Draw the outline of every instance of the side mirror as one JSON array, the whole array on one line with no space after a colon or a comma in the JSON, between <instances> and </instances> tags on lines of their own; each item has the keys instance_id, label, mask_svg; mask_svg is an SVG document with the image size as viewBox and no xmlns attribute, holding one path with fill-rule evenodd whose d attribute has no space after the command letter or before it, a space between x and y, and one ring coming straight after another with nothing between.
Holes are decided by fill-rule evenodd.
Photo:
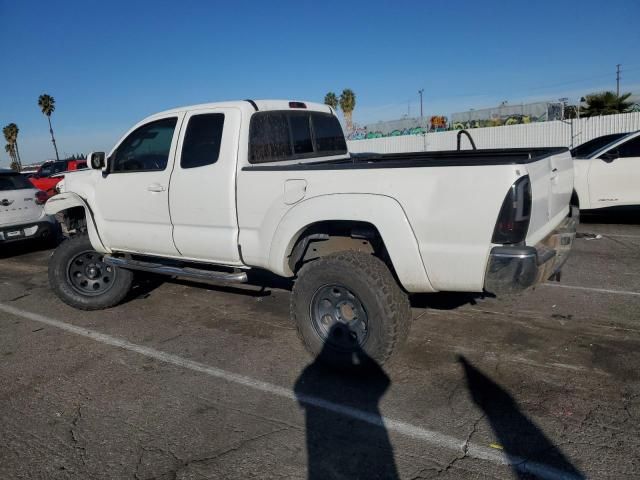
<instances>
[{"instance_id":1,"label":"side mirror","mask_svg":"<svg viewBox=\"0 0 640 480\"><path fill-rule=\"evenodd\" d=\"M607 163L612 163L615 159L619 158L619 151L617 150L613 150L602 154L599 158L602 160Z\"/></svg>"},{"instance_id":2,"label":"side mirror","mask_svg":"<svg viewBox=\"0 0 640 480\"><path fill-rule=\"evenodd\" d=\"M92 169L102 169L105 165L105 153L103 152L91 152L89 155L89 162Z\"/></svg>"}]
</instances>

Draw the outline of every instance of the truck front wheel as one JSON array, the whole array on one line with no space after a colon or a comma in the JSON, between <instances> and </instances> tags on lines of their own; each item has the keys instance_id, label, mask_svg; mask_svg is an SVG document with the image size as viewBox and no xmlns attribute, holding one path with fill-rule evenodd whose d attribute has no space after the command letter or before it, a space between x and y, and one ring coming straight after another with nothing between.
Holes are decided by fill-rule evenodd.
<instances>
[{"instance_id":1,"label":"truck front wheel","mask_svg":"<svg viewBox=\"0 0 640 480\"><path fill-rule=\"evenodd\" d=\"M86 234L74 236L62 242L53 253L49 265L49 282L52 289L62 301L75 308L86 310L97 310L111 307L121 302L130 290L133 278L133 272L105 264L102 260L103 256L94 250Z\"/></svg>"},{"instance_id":2,"label":"truck front wheel","mask_svg":"<svg viewBox=\"0 0 640 480\"><path fill-rule=\"evenodd\" d=\"M308 351L320 360L338 367L353 367L370 359L382 365L405 339L408 333L411 321L411 311L408 297L398 285L387 266L375 256L360 252L345 251L318 259L303 266L294 285L291 303L291 316L297 327L298 333Z\"/></svg>"}]
</instances>

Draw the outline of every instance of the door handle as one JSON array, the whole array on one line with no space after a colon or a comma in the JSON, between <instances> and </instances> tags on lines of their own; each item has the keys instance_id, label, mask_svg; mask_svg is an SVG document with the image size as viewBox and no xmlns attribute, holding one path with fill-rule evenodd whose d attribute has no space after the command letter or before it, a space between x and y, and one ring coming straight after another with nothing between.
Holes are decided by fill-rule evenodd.
<instances>
[{"instance_id":1,"label":"door handle","mask_svg":"<svg viewBox=\"0 0 640 480\"><path fill-rule=\"evenodd\" d=\"M147 186L147 190L151 192L160 192L165 191L165 187L159 184L152 184Z\"/></svg>"}]
</instances>

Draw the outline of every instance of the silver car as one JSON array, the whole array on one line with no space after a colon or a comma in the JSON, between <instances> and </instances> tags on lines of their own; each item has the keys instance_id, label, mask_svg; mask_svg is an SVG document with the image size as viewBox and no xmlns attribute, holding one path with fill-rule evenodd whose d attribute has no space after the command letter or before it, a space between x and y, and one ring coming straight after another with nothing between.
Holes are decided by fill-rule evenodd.
<instances>
[{"instance_id":1,"label":"silver car","mask_svg":"<svg viewBox=\"0 0 640 480\"><path fill-rule=\"evenodd\" d=\"M27 178L19 173L11 170L0 169L0 244L30 239L43 239L50 238L55 232L55 219L51 216L45 214L43 206L47 199L47 194L35 188Z\"/></svg>"}]
</instances>

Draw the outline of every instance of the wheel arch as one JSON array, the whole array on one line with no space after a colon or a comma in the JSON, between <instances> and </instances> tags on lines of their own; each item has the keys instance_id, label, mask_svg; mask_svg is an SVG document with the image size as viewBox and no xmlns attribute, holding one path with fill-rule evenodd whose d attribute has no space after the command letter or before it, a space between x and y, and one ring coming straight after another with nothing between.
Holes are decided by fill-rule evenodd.
<instances>
[{"instance_id":1,"label":"wheel arch","mask_svg":"<svg viewBox=\"0 0 640 480\"><path fill-rule=\"evenodd\" d=\"M361 251L373 254L391 264L388 260L388 252L381 235L375 225L368 222L332 219L318 221L306 226L292 238L293 246L288 247L288 266L293 273L297 273L304 263L342 251Z\"/></svg>"},{"instance_id":2,"label":"wheel arch","mask_svg":"<svg viewBox=\"0 0 640 480\"><path fill-rule=\"evenodd\" d=\"M378 252L383 252L388 255L388 261L401 284L409 292L435 291L429 281L420 253L415 235L403 209L396 200L388 196L371 194L335 194L315 197L301 202L287 212L278 225L272 239L269 257L269 267L273 272L286 276L295 275L295 267L290 261L296 247L306 236L317 234L318 227L338 228L343 234L346 228L369 228L373 234L371 239L367 239L375 251L375 237L379 238ZM333 248L328 248L328 254L337 250ZM294 264L299 260L295 256L292 260ZM345 251L359 248L346 248ZM356 235L356 239L362 236Z\"/></svg>"},{"instance_id":3,"label":"wheel arch","mask_svg":"<svg viewBox=\"0 0 640 480\"><path fill-rule=\"evenodd\" d=\"M45 203L45 211L49 216L72 211L76 212L82 209L86 223L87 233L91 243L95 250L102 253L111 253L111 250L106 247L103 242L98 231L93 213L87 202L83 198L76 194L71 192L65 192L52 197Z\"/></svg>"}]
</instances>

